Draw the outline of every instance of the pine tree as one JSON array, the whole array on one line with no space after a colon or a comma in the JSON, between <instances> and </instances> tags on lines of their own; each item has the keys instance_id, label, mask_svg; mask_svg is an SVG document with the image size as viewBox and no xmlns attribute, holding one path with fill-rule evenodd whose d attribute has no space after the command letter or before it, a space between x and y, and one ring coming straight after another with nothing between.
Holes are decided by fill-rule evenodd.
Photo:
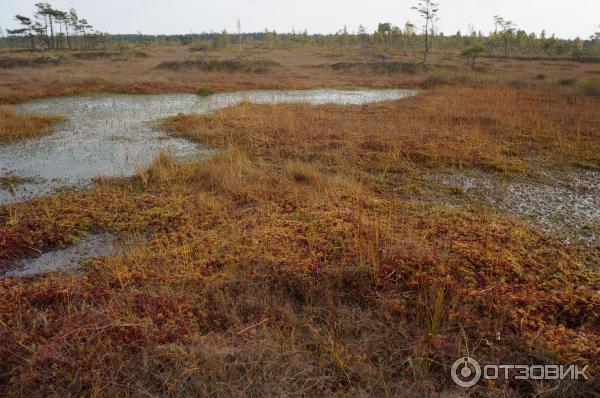
<instances>
[{"instance_id":1,"label":"pine tree","mask_svg":"<svg viewBox=\"0 0 600 398\"><path fill-rule=\"evenodd\" d=\"M418 5L412 8L420 14L424 20L425 46L424 54L423 59L423 63L426 63L428 52L429 54L430 46L429 36L430 34L430 28L433 24L439 10L439 3L437 3L432 0L419 0Z\"/></svg>"},{"instance_id":2,"label":"pine tree","mask_svg":"<svg viewBox=\"0 0 600 398\"><path fill-rule=\"evenodd\" d=\"M31 44L31 49L34 50L35 48L35 37L33 28L34 24L32 20L30 18L20 15L16 15L15 18L23 27L20 31L23 33L27 33L29 38L30 38Z\"/></svg>"}]
</instances>

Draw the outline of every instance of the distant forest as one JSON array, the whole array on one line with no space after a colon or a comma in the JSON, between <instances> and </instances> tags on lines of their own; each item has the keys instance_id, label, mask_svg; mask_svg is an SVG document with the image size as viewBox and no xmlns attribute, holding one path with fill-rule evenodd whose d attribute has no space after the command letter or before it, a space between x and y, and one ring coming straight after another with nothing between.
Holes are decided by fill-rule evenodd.
<instances>
[{"instance_id":1,"label":"distant forest","mask_svg":"<svg viewBox=\"0 0 600 398\"><path fill-rule=\"evenodd\" d=\"M582 57L600 54L600 31L588 38L562 39L544 31L539 34L527 32L518 28L514 23L499 16L493 16L495 29L485 34L481 31L459 32L449 35L439 32L436 25L439 5L431 0L421 0L415 8L422 17L421 25L414 24L409 21L400 26L389 23L380 23L376 31L370 33L363 25L352 31L345 27L333 34L310 34L306 32L279 33L267 30L254 33L230 33L226 31L183 35L151 35L139 34L116 35L96 31L86 18L81 18L75 9L67 11L58 10L48 3L36 3L37 12L32 16L15 15L15 22L20 25L14 29L0 30L0 43L4 46L42 51L47 50L96 50L122 46L126 43L143 45L164 44L194 45L197 49L206 51L241 45L268 48L286 48L309 45L328 47L360 47L365 53L384 57L387 52L398 50L424 50L425 54L432 50L459 50L467 53L509 56L513 54L534 54L546 56L565 56Z\"/></svg>"}]
</instances>

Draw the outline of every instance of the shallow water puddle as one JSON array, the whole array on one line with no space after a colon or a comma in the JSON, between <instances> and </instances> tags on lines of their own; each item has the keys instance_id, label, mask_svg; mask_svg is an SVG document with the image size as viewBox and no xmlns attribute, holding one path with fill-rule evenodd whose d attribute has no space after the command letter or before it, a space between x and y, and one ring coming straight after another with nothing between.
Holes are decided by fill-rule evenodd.
<instances>
[{"instance_id":1,"label":"shallow water puddle","mask_svg":"<svg viewBox=\"0 0 600 398\"><path fill-rule=\"evenodd\" d=\"M115 253L117 249L115 236L105 233L91 236L63 249L45 253L38 257L25 258L15 261L6 273L0 273L0 279L11 277L15 277L30 276L55 271L72 272L77 271L86 260L97 257L107 256Z\"/></svg>"},{"instance_id":2,"label":"shallow water puddle","mask_svg":"<svg viewBox=\"0 0 600 398\"><path fill-rule=\"evenodd\" d=\"M546 173L541 181L524 180L512 180L504 181L492 175L481 172L468 174L458 173L437 177L444 185L461 189L467 197L491 206L496 209L532 222L546 232L554 235L567 242L582 242L592 244L600 244L600 173L595 171L571 170L569 171Z\"/></svg>"},{"instance_id":3,"label":"shallow water puddle","mask_svg":"<svg viewBox=\"0 0 600 398\"><path fill-rule=\"evenodd\" d=\"M215 152L186 140L170 137L164 132L154 130L148 122L182 113L205 113L237 104L243 101L266 104L301 102L313 104L334 104L355 105L397 99L415 95L418 91L389 89L341 90L324 89L320 90L257 91L222 93L202 98L192 94L139 95L122 95L108 94L65 97L32 101L15 107L20 112L62 115L70 120L56 127L54 134L21 143L9 145L0 145L0 176L11 175L31 179L9 189L0 187L0 205L20 201L54 192L64 187L89 187L93 178L100 176L132 176L138 168L146 166L161 152L167 152L178 158L193 156L207 157Z\"/></svg>"}]
</instances>

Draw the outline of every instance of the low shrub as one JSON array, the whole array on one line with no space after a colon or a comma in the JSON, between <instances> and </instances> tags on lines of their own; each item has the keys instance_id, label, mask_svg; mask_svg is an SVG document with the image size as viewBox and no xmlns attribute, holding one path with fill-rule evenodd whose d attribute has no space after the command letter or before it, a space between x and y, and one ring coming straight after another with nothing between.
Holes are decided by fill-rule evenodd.
<instances>
[{"instance_id":1,"label":"low shrub","mask_svg":"<svg viewBox=\"0 0 600 398\"><path fill-rule=\"evenodd\" d=\"M203 86L199 88L197 92L197 95L201 97L206 97L214 94L214 92L210 87L206 86Z\"/></svg>"},{"instance_id":2,"label":"low shrub","mask_svg":"<svg viewBox=\"0 0 600 398\"><path fill-rule=\"evenodd\" d=\"M8 57L0 58L0 69L9 69L16 68L33 67L47 65L56 65L60 64L64 61L64 57L51 57L41 56L43 57L30 58L26 58Z\"/></svg>"},{"instance_id":3,"label":"low shrub","mask_svg":"<svg viewBox=\"0 0 600 398\"><path fill-rule=\"evenodd\" d=\"M412 63L395 62L383 63L371 63L349 62L338 62L340 63L335 63L330 66L334 71L369 71L381 73L399 73L414 74L418 72L419 70L425 68L421 65Z\"/></svg>"},{"instance_id":4,"label":"low shrub","mask_svg":"<svg viewBox=\"0 0 600 398\"><path fill-rule=\"evenodd\" d=\"M600 80L593 80L581 84L578 88L578 93L584 96L587 96L600 98Z\"/></svg>"},{"instance_id":5,"label":"low shrub","mask_svg":"<svg viewBox=\"0 0 600 398\"><path fill-rule=\"evenodd\" d=\"M562 86L571 86L575 85L576 81L576 79L574 78L569 78L565 79L562 79L558 81L558 84Z\"/></svg>"},{"instance_id":6,"label":"low shrub","mask_svg":"<svg viewBox=\"0 0 600 398\"><path fill-rule=\"evenodd\" d=\"M185 61L166 61L159 64L157 68L162 69L167 69L175 71L198 69L209 72L221 71L232 72L242 72L265 73L275 67L279 66L279 64L275 62L267 60L225 60L221 61L213 60L209 61L201 60L187 60Z\"/></svg>"}]
</instances>

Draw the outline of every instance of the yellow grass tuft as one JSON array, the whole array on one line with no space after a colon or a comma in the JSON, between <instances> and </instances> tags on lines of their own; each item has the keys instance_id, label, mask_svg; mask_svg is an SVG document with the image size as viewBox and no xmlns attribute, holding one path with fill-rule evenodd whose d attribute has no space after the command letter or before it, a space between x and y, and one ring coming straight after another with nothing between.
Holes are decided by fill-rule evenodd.
<instances>
[{"instance_id":1,"label":"yellow grass tuft","mask_svg":"<svg viewBox=\"0 0 600 398\"><path fill-rule=\"evenodd\" d=\"M38 137L49 133L54 125L64 121L64 117L50 116L28 115L19 114L10 108L6 107L0 107L0 142L11 143L27 139Z\"/></svg>"}]
</instances>

